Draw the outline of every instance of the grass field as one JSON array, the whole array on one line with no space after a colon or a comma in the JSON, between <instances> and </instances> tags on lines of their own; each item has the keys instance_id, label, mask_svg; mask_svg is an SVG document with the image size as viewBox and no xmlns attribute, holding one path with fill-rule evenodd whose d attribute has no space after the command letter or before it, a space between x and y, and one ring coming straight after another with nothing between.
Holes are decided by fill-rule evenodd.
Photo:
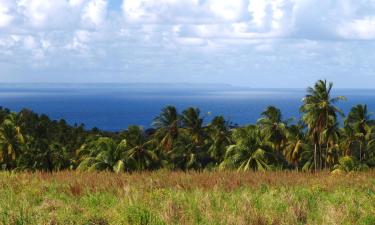
<instances>
[{"instance_id":1,"label":"grass field","mask_svg":"<svg viewBox=\"0 0 375 225\"><path fill-rule=\"evenodd\" d=\"M8 224L161 224L370 224L375 224L375 171L336 175L325 173L311 174L307 173L277 172L255 173L217 172L189 173L160 171L153 173L141 173L117 175L112 173L82 173L69 171L54 173L0 173L0 224Z\"/></svg>"}]
</instances>

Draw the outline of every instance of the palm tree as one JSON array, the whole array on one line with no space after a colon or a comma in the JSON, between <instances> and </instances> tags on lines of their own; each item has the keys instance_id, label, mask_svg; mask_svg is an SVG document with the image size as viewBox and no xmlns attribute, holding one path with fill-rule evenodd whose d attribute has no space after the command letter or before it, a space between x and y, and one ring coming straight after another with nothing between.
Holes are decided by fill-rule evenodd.
<instances>
[{"instance_id":1,"label":"palm tree","mask_svg":"<svg viewBox=\"0 0 375 225\"><path fill-rule=\"evenodd\" d=\"M67 158L67 152L66 148L59 143L53 143L48 145L48 148L44 149L37 157L40 159L36 161L42 162L41 168L46 169L51 172L55 170L60 170L66 168L69 163L69 161Z\"/></svg>"},{"instance_id":2,"label":"palm tree","mask_svg":"<svg viewBox=\"0 0 375 225\"><path fill-rule=\"evenodd\" d=\"M260 133L259 129L255 126L249 126L242 128L235 129L233 132L233 137L235 144L228 146L225 157L224 161L220 164L220 168L224 169L227 168L237 168L237 170L241 171L258 170L262 171L270 169L270 165L268 163L268 155L270 151L270 147L263 144Z\"/></svg>"},{"instance_id":3,"label":"palm tree","mask_svg":"<svg viewBox=\"0 0 375 225\"><path fill-rule=\"evenodd\" d=\"M15 162L18 155L21 154L21 150L24 144L24 138L21 132L19 127L18 127L10 120L9 119L5 119L0 128L0 162L4 163L4 165L7 169L11 169L15 167Z\"/></svg>"},{"instance_id":4,"label":"palm tree","mask_svg":"<svg viewBox=\"0 0 375 225\"><path fill-rule=\"evenodd\" d=\"M207 141L209 146L208 149L208 154L209 152L211 158L215 161L215 163L221 162L223 160L226 149L227 146L231 143L230 132L228 122L226 122L223 116L216 116L211 122L208 126L207 129L208 136Z\"/></svg>"},{"instance_id":5,"label":"palm tree","mask_svg":"<svg viewBox=\"0 0 375 225\"><path fill-rule=\"evenodd\" d=\"M97 139L82 146L78 151L78 155L81 155L82 160L77 169L82 170L108 170L118 172L122 171L124 168L126 141L124 140L117 145L116 144L113 139L106 137L101 137Z\"/></svg>"},{"instance_id":6,"label":"palm tree","mask_svg":"<svg viewBox=\"0 0 375 225\"><path fill-rule=\"evenodd\" d=\"M341 128L341 139L340 148L342 149L344 157L345 156L352 156L352 152L354 147L357 140L356 134L353 128L349 126L343 126L345 127Z\"/></svg>"},{"instance_id":7,"label":"palm tree","mask_svg":"<svg viewBox=\"0 0 375 225\"><path fill-rule=\"evenodd\" d=\"M158 166L159 158L158 154L155 149L156 149L154 145L154 140L147 140L147 139L142 129L138 126L129 126L126 134L127 146L126 156L128 164L134 169L142 170L147 169L152 169Z\"/></svg>"},{"instance_id":8,"label":"palm tree","mask_svg":"<svg viewBox=\"0 0 375 225\"><path fill-rule=\"evenodd\" d=\"M164 149L168 151L172 150L173 144L178 135L180 124L179 116L175 107L173 106L168 106L164 108L163 107L162 111L159 116L155 118L152 124L153 127L157 129L156 135L157 137L161 137L160 146Z\"/></svg>"},{"instance_id":9,"label":"palm tree","mask_svg":"<svg viewBox=\"0 0 375 225\"><path fill-rule=\"evenodd\" d=\"M348 115L347 119L345 121L345 126L349 126L350 127L355 131L355 135L358 143L359 143L359 161L361 162L366 151L367 150L362 148L366 145L365 140L366 142L366 137L370 132L371 127L370 126L374 121L373 122L370 118L371 114L369 114L367 109L367 105L363 105L359 104L352 108Z\"/></svg>"},{"instance_id":10,"label":"palm tree","mask_svg":"<svg viewBox=\"0 0 375 225\"><path fill-rule=\"evenodd\" d=\"M184 128L187 129L192 137L194 143L198 145L202 143L203 136L202 133L202 128L203 120L200 116L200 110L197 108L190 107L188 108L182 112L181 118L182 122Z\"/></svg>"},{"instance_id":11,"label":"palm tree","mask_svg":"<svg viewBox=\"0 0 375 225\"><path fill-rule=\"evenodd\" d=\"M330 123L329 125L323 132L321 136L322 140L321 142L327 143L326 144L324 157L320 156L323 158L324 162L324 168L330 167L333 166L338 158L338 154L339 148L340 150L339 144L341 133L339 128L339 124L340 123L336 122L332 124Z\"/></svg>"},{"instance_id":12,"label":"palm tree","mask_svg":"<svg viewBox=\"0 0 375 225\"><path fill-rule=\"evenodd\" d=\"M70 167L71 162L71 156L68 152L66 147L60 143L54 142L50 143L45 139L40 140L34 138L30 136L27 136L24 150L22 154L17 161L17 169L23 169L42 170L51 172L53 171L65 169Z\"/></svg>"},{"instance_id":13,"label":"palm tree","mask_svg":"<svg viewBox=\"0 0 375 225\"><path fill-rule=\"evenodd\" d=\"M321 159L321 144L322 139L321 136L324 130L336 122L337 114L343 116L343 112L338 108L334 104L340 100L345 100L345 97L341 96L336 97L332 98L331 93L333 85L331 82L327 84L327 82L322 80L318 80L314 86L307 89L307 94L303 100L303 104L300 109L301 112L304 113L302 120L307 124L308 128L308 134L314 144L314 168L315 172L318 168L317 161L317 148L319 147ZM322 166L321 160L320 161L319 170Z\"/></svg>"},{"instance_id":14,"label":"palm tree","mask_svg":"<svg viewBox=\"0 0 375 225\"><path fill-rule=\"evenodd\" d=\"M197 170L202 168L203 166L202 162L207 158L206 152L201 150L201 148L196 146L195 141L189 131L183 128L180 133L179 137L172 151L168 152L167 156L170 162L169 169L181 169L185 171L191 169Z\"/></svg>"},{"instance_id":15,"label":"palm tree","mask_svg":"<svg viewBox=\"0 0 375 225\"><path fill-rule=\"evenodd\" d=\"M286 138L287 136L287 144L285 148L284 149L284 155L287 161L291 164L298 170L299 166L299 164L302 160L302 153L305 152L309 150L309 145L306 143L305 138L305 134L303 131L304 127L304 123L299 123L295 125L292 125L288 128Z\"/></svg>"},{"instance_id":16,"label":"palm tree","mask_svg":"<svg viewBox=\"0 0 375 225\"><path fill-rule=\"evenodd\" d=\"M268 140L273 144L273 149L277 152L281 151L282 145L286 143L287 123L286 121L282 121L282 116L281 111L277 108L273 106L268 106L266 110L260 114L263 116L257 122L257 126L258 124L260 128L262 133L266 138Z\"/></svg>"},{"instance_id":17,"label":"palm tree","mask_svg":"<svg viewBox=\"0 0 375 225\"><path fill-rule=\"evenodd\" d=\"M6 108L4 108L0 106L0 124L4 123L3 122L10 113L10 110Z\"/></svg>"},{"instance_id":18,"label":"palm tree","mask_svg":"<svg viewBox=\"0 0 375 225\"><path fill-rule=\"evenodd\" d=\"M364 149L366 149L365 156L364 154L364 159L366 159L368 165L373 166L375 166L375 126L370 126L370 128L368 132L365 137L365 145ZM374 121L370 122L373 123L373 122Z\"/></svg>"}]
</instances>

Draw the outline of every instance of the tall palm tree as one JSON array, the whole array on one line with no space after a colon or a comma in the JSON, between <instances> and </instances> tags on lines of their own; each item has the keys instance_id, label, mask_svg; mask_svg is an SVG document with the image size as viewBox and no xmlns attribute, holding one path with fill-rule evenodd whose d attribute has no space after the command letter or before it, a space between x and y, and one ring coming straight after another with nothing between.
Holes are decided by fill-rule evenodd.
<instances>
[{"instance_id":1,"label":"tall palm tree","mask_svg":"<svg viewBox=\"0 0 375 225\"><path fill-rule=\"evenodd\" d=\"M157 166L159 160L159 156L154 147L154 140L147 140L147 139L142 129L138 126L129 126L126 134L127 146L126 156L128 164L134 169L143 170L148 169L152 169Z\"/></svg>"},{"instance_id":2,"label":"tall palm tree","mask_svg":"<svg viewBox=\"0 0 375 225\"><path fill-rule=\"evenodd\" d=\"M233 131L233 137L235 144L228 146L224 161L220 164L220 168L224 169L227 168L237 168L237 170L241 171L258 170L262 171L270 169L270 166L268 160L270 152L270 147L263 144L260 133L259 129L255 126L248 126L243 128L238 128Z\"/></svg>"},{"instance_id":3,"label":"tall palm tree","mask_svg":"<svg viewBox=\"0 0 375 225\"><path fill-rule=\"evenodd\" d=\"M375 166L375 126L370 126L370 128L368 132L365 137L365 144L364 149L366 149L366 151L364 157L364 158L367 162L367 164L371 166ZM373 123L373 121L370 122Z\"/></svg>"},{"instance_id":4,"label":"tall palm tree","mask_svg":"<svg viewBox=\"0 0 375 225\"><path fill-rule=\"evenodd\" d=\"M351 126L343 126L345 127L341 128L341 139L340 148L341 148L343 152L341 153L345 156L352 156L353 149L356 143L357 139L355 131Z\"/></svg>"},{"instance_id":5,"label":"tall palm tree","mask_svg":"<svg viewBox=\"0 0 375 225\"><path fill-rule=\"evenodd\" d=\"M328 128L330 124L334 124L337 119L337 114L344 116L341 110L334 105L340 100L345 100L346 98L342 96L332 98L331 94L333 83L328 83L324 80L318 80L314 86L307 89L307 94L303 100L303 104L300 109L301 112L304 113L302 120L307 124L309 137L310 137L314 144L314 168L315 172L318 168L317 161L317 149L319 146L320 154L321 156L321 150L322 140L321 136L324 130ZM319 168L321 170L322 164L320 159Z\"/></svg>"},{"instance_id":6,"label":"tall palm tree","mask_svg":"<svg viewBox=\"0 0 375 225\"><path fill-rule=\"evenodd\" d=\"M189 131L183 128L180 133L179 137L172 151L168 152L167 155L169 159L170 163L169 168L174 169L181 169L185 171L191 169L197 170L203 168L202 159L207 158L206 152L201 150L200 146L197 147L195 141Z\"/></svg>"},{"instance_id":7,"label":"tall palm tree","mask_svg":"<svg viewBox=\"0 0 375 225\"><path fill-rule=\"evenodd\" d=\"M302 153L309 150L309 145L306 143L305 138L305 134L303 131L304 127L304 123L299 123L295 125L292 125L288 128L286 138L287 136L287 143L285 148L284 149L284 155L287 161L291 164L297 169L299 168L299 165L302 160Z\"/></svg>"},{"instance_id":8,"label":"tall palm tree","mask_svg":"<svg viewBox=\"0 0 375 225\"><path fill-rule=\"evenodd\" d=\"M174 141L175 141L178 135L180 124L179 116L177 112L177 109L173 106L168 106L164 108L163 107L162 111L159 116L154 119L152 125L153 127L157 129L156 136L161 138L160 145L163 149L169 151L172 149Z\"/></svg>"},{"instance_id":9,"label":"tall palm tree","mask_svg":"<svg viewBox=\"0 0 375 225\"><path fill-rule=\"evenodd\" d=\"M0 160L7 169L11 169L15 167L15 162L18 155L21 154L21 150L24 144L24 138L20 130L20 128L15 125L11 120L7 119L6 118L0 127Z\"/></svg>"},{"instance_id":10,"label":"tall palm tree","mask_svg":"<svg viewBox=\"0 0 375 225\"><path fill-rule=\"evenodd\" d=\"M358 143L359 143L359 161L361 162L366 151L367 150L362 148L366 145L366 137L370 132L371 128L370 126L374 121L370 119L371 115L367 109L367 105L363 105L359 104L355 106L354 106L349 113L348 116L345 121L345 126L349 126L355 131L355 135Z\"/></svg>"},{"instance_id":11,"label":"tall palm tree","mask_svg":"<svg viewBox=\"0 0 375 225\"><path fill-rule=\"evenodd\" d=\"M260 128L262 133L273 145L274 150L278 152L282 149L282 145L286 143L287 123L287 121L283 121L281 111L277 108L273 106L268 106L266 110L260 114L263 116L257 121L257 126L258 124Z\"/></svg>"},{"instance_id":12,"label":"tall palm tree","mask_svg":"<svg viewBox=\"0 0 375 225\"><path fill-rule=\"evenodd\" d=\"M220 162L223 160L226 149L226 148L231 142L230 131L228 122L226 121L225 120L223 116L218 116L213 119L209 125L208 124L207 131L208 135L207 140L209 146L208 149L210 156L215 162L216 163Z\"/></svg>"},{"instance_id":13,"label":"tall palm tree","mask_svg":"<svg viewBox=\"0 0 375 225\"><path fill-rule=\"evenodd\" d=\"M339 145L341 134L338 121L334 123L329 123L329 125L323 132L321 136L322 140L321 142L326 143L325 149L325 153L322 157L321 155L322 160L324 160L324 168L331 167L334 165L338 158L339 150L340 149Z\"/></svg>"},{"instance_id":14,"label":"tall palm tree","mask_svg":"<svg viewBox=\"0 0 375 225\"><path fill-rule=\"evenodd\" d=\"M51 143L53 144L49 144L48 148L46 149L39 155L38 156L43 163L43 168L48 170L49 171L60 170L68 167L66 166L69 162L67 158L67 152L66 148L59 143Z\"/></svg>"},{"instance_id":15,"label":"tall palm tree","mask_svg":"<svg viewBox=\"0 0 375 225\"><path fill-rule=\"evenodd\" d=\"M198 145L202 143L203 136L202 131L203 120L200 116L200 110L197 108L189 107L182 112L181 119L184 128L187 129L192 137L194 143Z\"/></svg>"}]
</instances>

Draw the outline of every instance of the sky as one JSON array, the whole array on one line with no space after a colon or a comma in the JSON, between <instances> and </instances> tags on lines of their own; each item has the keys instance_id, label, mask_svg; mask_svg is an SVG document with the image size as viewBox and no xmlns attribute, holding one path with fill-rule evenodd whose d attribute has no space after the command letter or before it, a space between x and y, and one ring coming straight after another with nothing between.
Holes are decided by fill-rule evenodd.
<instances>
[{"instance_id":1,"label":"sky","mask_svg":"<svg viewBox=\"0 0 375 225\"><path fill-rule=\"evenodd\" d=\"M349 88L375 88L375 0L123 0L0 0L0 82L45 82L84 83L89 82L150 83L224 83L252 87L307 87L320 78L333 81L336 87Z\"/></svg>"}]
</instances>

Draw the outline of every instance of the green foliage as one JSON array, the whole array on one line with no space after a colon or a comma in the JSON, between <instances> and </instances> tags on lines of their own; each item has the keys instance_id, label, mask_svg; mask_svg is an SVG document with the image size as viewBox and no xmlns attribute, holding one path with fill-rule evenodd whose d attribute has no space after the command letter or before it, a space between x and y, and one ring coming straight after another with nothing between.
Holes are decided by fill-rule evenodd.
<instances>
[{"instance_id":1,"label":"green foliage","mask_svg":"<svg viewBox=\"0 0 375 225\"><path fill-rule=\"evenodd\" d=\"M255 125L246 125L242 127L233 126L222 116L215 117L207 124L198 108L190 107L180 112L173 106L166 106L152 122L152 129L145 130L138 126L129 126L126 130L119 132L106 132L98 129L86 130L83 125L68 125L65 120L54 121L44 115L39 115L25 108L17 113L0 107L0 161L1 169L13 170L48 171L70 170L77 169L83 171L111 171L117 173L159 169L164 168L175 170L214 170L218 168L241 170L267 170L290 169L307 171L332 170L349 171L353 170L349 158L355 163L355 171L375 167L375 123L366 105L357 105L352 108L344 122L344 126L340 127L338 116L344 115L336 105L338 101L346 99L342 96L332 97L332 84L319 79L314 86L309 87L300 109L302 116L299 120L283 119L282 112L274 106L269 106L261 113L260 118Z\"/></svg>"},{"instance_id":2,"label":"green foliage","mask_svg":"<svg viewBox=\"0 0 375 225\"><path fill-rule=\"evenodd\" d=\"M341 170L339 171L349 172L354 170L356 166L356 164L353 158L349 156L345 156L339 159L339 165L338 163L335 167L335 170Z\"/></svg>"},{"instance_id":3,"label":"green foliage","mask_svg":"<svg viewBox=\"0 0 375 225\"><path fill-rule=\"evenodd\" d=\"M314 146L313 160L314 162L314 171L322 169L323 165L322 161L327 157L322 150L322 146L326 144L326 149L329 144L327 131L334 127L337 122L337 114L343 116L343 112L333 104L341 100L345 100L346 98L342 96L335 97L331 98L331 94L333 83L328 83L324 80L320 80L315 83L314 87L309 87L307 90L307 94L303 100L303 104L299 110L303 113L302 120L308 127L308 135ZM334 133L332 131L329 135Z\"/></svg>"},{"instance_id":4,"label":"green foliage","mask_svg":"<svg viewBox=\"0 0 375 225\"><path fill-rule=\"evenodd\" d=\"M165 223L159 218L155 215L146 207L141 207L131 206L126 209L125 216L126 220L128 224L147 225L164 225Z\"/></svg>"},{"instance_id":5,"label":"green foliage","mask_svg":"<svg viewBox=\"0 0 375 225\"><path fill-rule=\"evenodd\" d=\"M21 151L24 144L24 138L21 132L20 127L16 126L14 119L14 114L9 114L7 119L4 120L0 128L0 161L7 169L11 169L15 168L16 164L17 156L21 155Z\"/></svg>"},{"instance_id":6,"label":"green foliage","mask_svg":"<svg viewBox=\"0 0 375 225\"><path fill-rule=\"evenodd\" d=\"M247 126L249 127L239 128L233 131L233 137L235 144L228 146L224 161L221 163L220 167L224 169L227 168L238 168L238 170L248 171L251 170L258 170L262 171L270 169L269 160L271 154L270 147L262 143L264 143L261 138L260 132L258 128L254 126Z\"/></svg>"}]
</instances>

